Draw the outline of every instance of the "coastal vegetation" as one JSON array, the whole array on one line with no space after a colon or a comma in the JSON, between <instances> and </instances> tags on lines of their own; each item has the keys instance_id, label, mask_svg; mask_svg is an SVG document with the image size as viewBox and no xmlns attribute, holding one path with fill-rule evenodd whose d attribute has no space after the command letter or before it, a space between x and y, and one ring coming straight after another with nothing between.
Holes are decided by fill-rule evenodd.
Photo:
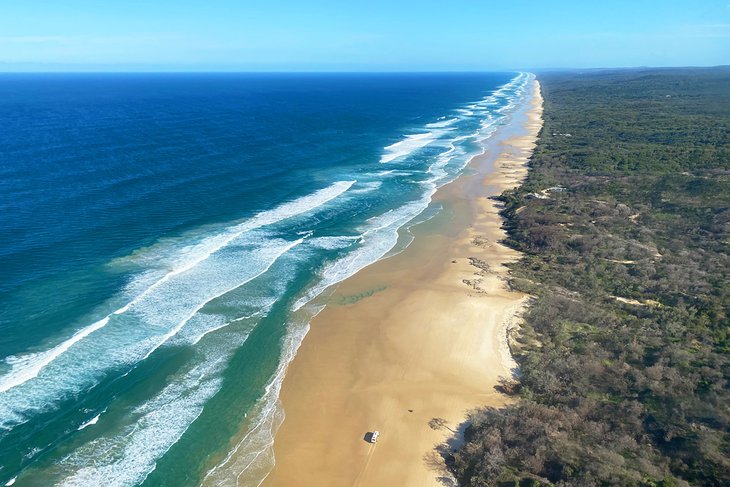
<instances>
[{"instance_id":1,"label":"coastal vegetation","mask_svg":"<svg viewBox=\"0 0 730 487\"><path fill-rule=\"evenodd\" d=\"M730 323L730 69L724 68L544 73L539 76L544 98L544 126L530 164L530 174L521 186L502 195L509 245L523 252L523 259L511 265L510 286L534 297L520 330L512 339L512 349L520 368L516 381L506 380L501 388L515 395L515 403L502 409L485 408L471 412L464 443L448 460L454 474L462 486L591 485L653 486L697 485L710 486L730 485Z\"/></svg>"}]
</instances>

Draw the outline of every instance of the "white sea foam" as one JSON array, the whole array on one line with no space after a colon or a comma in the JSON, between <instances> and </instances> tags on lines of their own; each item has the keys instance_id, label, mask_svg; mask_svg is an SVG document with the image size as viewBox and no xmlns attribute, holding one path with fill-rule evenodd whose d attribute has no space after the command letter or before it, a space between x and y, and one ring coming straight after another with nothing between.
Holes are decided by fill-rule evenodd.
<instances>
[{"instance_id":1,"label":"white sea foam","mask_svg":"<svg viewBox=\"0 0 730 487\"><path fill-rule=\"evenodd\" d=\"M451 138L452 143L460 142L464 140L472 139L475 136L472 134L467 134L459 136L458 136L452 139Z\"/></svg>"},{"instance_id":2,"label":"white sea foam","mask_svg":"<svg viewBox=\"0 0 730 487\"><path fill-rule=\"evenodd\" d=\"M271 297L265 299L234 297L224 303L227 308L239 307L238 300L245 299L241 305L258 311L231 320L219 315L198 313L175 339L175 343L186 341L195 343L195 358L189 367L168 380L168 384L156 395L133 410L130 414L128 425L106 436L97 438L77 449L60 462L65 478L58 484L72 486L103 485L117 486L138 485L156 468L157 460L177 442L202 412L205 405L220 389L223 372L231 357L247 339L250 331L256 326L256 317L265 315L277 300ZM267 291L277 295L287 284L291 271L287 265L278 267L276 276L269 276L272 288Z\"/></svg>"},{"instance_id":3,"label":"white sea foam","mask_svg":"<svg viewBox=\"0 0 730 487\"><path fill-rule=\"evenodd\" d=\"M11 366L11 370L0 378L0 392L4 392L25 382L37 376L41 369L71 348L75 344L95 331L105 326L110 321L108 316L77 332L70 338L53 348L43 352L29 354L18 356L13 356L6 358L6 362Z\"/></svg>"},{"instance_id":4,"label":"white sea foam","mask_svg":"<svg viewBox=\"0 0 730 487\"><path fill-rule=\"evenodd\" d=\"M439 122L430 123L425 126L428 128L443 128L448 127L459 121L459 117L454 117L454 118L443 120L437 121Z\"/></svg>"},{"instance_id":5,"label":"white sea foam","mask_svg":"<svg viewBox=\"0 0 730 487\"><path fill-rule=\"evenodd\" d=\"M178 333L182 328L187 323L204 307L209 303L214 300L249 282L267 272L280 256L300 244L305 239L300 239L283 246L279 249L276 256L268 262L266 266L258 272L240 282L235 282L231 285L225 287L206 299L198 303L196 307L173 327L164 334L159 340L146 354L143 358L143 360L147 358L157 349ZM159 307L155 309L155 313L159 312Z\"/></svg>"},{"instance_id":6,"label":"white sea foam","mask_svg":"<svg viewBox=\"0 0 730 487\"><path fill-rule=\"evenodd\" d=\"M506 105L501 107L496 110L497 112L502 113L506 112L512 109L516 106L515 103L511 102L510 102Z\"/></svg>"},{"instance_id":7,"label":"white sea foam","mask_svg":"<svg viewBox=\"0 0 730 487\"><path fill-rule=\"evenodd\" d=\"M426 172L433 176L427 182L428 184L435 183L448 175L445 169L448 164L454 159L464 155L462 151L457 152L456 146L453 142L449 142L449 148L437 156L433 162L429 166Z\"/></svg>"},{"instance_id":8,"label":"white sea foam","mask_svg":"<svg viewBox=\"0 0 730 487\"><path fill-rule=\"evenodd\" d=\"M380 163L387 163L410 154L419 149L426 146L435 140L437 134L434 132L428 132L410 135L407 135L404 139L400 141L385 147L385 153L381 156Z\"/></svg>"},{"instance_id":9,"label":"white sea foam","mask_svg":"<svg viewBox=\"0 0 730 487\"><path fill-rule=\"evenodd\" d=\"M363 194L368 193L374 191L378 189L382 186L382 181L371 181L365 182L360 184L359 187L351 189L348 194Z\"/></svg>"},{"instance_id":10,"label":"white sea foam","mask_svg":"<svg viewBox=\"0 0 730 487\"><path fill-rule=\"evenodd\" d=\"M393 169L391 170L379 171L374 173L375 177L396 176L409 176L413 174L413 172L412 171L408 171Z\"/></svg>"},{"instance_id":11,"label":"white sea foam","mask_svg":"<svg viewBox=\"0 0 730 487\"><path fill-rule=\"evenodd\" d=\"M0 393L16 387L38 376L40 371L68 351L71 347L90 335L106 326L112 316L118 316L126 313L133 307L148 297L175 277L190 271L229 245L238 237L249 231L276 223L311 211L329 202L349 189L356 181L339 181L324 189L281 205L271 210L262 212L250 219L230 227L218 234L206 238L196 244L180 248L177 266L172 269L123 306L101 319L79 330L71 337L47 351L5 358L6 362L11 366L11 370L0 377Z\"/></svg>"},{"instance_id":12,"label":"white sea foam","mask_svg":"<svg viewBox=\"0 0 730 487\"><path fill-rule=\"evenodd\" d=\"M267 302L258 304L259 311L231 320L221 315L211 315L202 313L196 314L196 319L191 321L175 338L175 344L182 343L186 343L192 345L196 345L206 336L217 331L227 328L236 323L259 317L268 313L276 300L272 298ZM248 337L248 333L240 334L238 338L242 344ZM253 303L246 303L250 306Z\"/></svg>"},{"instance_id":13,"label":"white sea foam","mask_svg":"<svg viewBox=\"0 0 730 487\"><path fill-rule=\"evenodd\" d=\"M189 370L184 376L172 381L154 398L138 407L131 414L137 420L128 426L122 434L94 439L76 450L59 463L73 473L57 484L64 486L89 486L104 485L109 487L136 485L142 482L154 469L157 461L182 435L202 411L204 404L219 390L221 381L217 374L222 368L223 358L205 361Z\"/></svg>"},{"instance_id":14,"label":"white sea foam","mask_svg":"<svg viewBox=\"0 0 730 487\"><path fill-rule=\"evenodd\" d=\"M358 236L328 236L324 237L319 237L308 240L307 244L308 246L326 250L337 250L349 247L362 238Z\"/></svg>"},{"instance_id":15,"label":"white sea foam","mask_svg":"<svg viewBox=\"0 0 730 487\"><path fill-rule=\"evenodd\" d=\"M76 429L80 431L84 429L89 426L93 425L97 423L101 415L101 412L91 419L85 422Z\"/></svg>"},{"instance_id":16,"label":"white sea foam","mask_svg":"<svg viewBox=\"0 0 730 487\"><path fill-rule=\"evenodd\" d=\"M176 334L208 303L264 274L282 255L301 243L303 239L292 242L264 238L254 233L248 241L243 235L237 238L232 247L164 283L140 300L125 313L114 318L94 340L78 342L62 356L55 357L35 378L0 394L0 423L7 427L21 421L27 412L47 409L55 400L93 385L105 370L135 363L146 358ZM266 247L257 247L262 241L267 242Z\"/></svg>"}]
</instances>

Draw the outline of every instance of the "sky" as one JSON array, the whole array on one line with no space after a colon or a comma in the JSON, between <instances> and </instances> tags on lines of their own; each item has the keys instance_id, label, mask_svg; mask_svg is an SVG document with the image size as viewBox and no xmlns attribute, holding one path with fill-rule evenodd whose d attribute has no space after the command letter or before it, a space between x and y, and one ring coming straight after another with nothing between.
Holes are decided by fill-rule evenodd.
<instances>
[{"instance_id":1,"label":"sky","mask_svg":"<svg viewBox=\"0 0 730 487\"><path fill-rule=\"evenodd\" d=\"M730 64L730 0L599 0L364 0L62 0L0 0L0 71L451 71L648 66L688 66Z\"/></svg>"}]
</instances>

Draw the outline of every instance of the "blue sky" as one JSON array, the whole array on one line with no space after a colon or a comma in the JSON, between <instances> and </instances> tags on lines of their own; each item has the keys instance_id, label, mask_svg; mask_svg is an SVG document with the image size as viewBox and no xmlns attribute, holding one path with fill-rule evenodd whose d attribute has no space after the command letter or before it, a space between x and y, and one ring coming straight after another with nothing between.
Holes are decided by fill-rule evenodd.
<instances>
[{"instance_id":1,"label":"blue sky","mask_svg":"<svg viewBox=\"0 0 730 487\"><path fill-rule=\"evenodd\" d=\"M730 64L730 1L705 0L603 0L599 1L535 0L366 0L183 0L179 1L99 0L5 0L0 3L0 71L53 70L121 70L370 71L529 69L560 67L672 66Z\"/></svg>"}]
</instances>

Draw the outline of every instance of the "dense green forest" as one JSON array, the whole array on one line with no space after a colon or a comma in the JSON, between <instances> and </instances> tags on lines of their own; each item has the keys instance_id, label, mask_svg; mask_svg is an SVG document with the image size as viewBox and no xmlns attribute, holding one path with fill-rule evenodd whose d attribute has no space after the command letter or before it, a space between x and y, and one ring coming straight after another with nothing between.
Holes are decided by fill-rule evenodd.
<instances>
[{"instance_id":1,"label":"dense green forest","mask_svg":"<svg viewBox=\"0 0 730 487\"><path fill-rule=\"evenodd\" d=\"M696 485L711 486L730 485L730 325L730 68L551 72L539 75L545 101L544 124L527 179L520 188L502 194L509 244L525 254L511 269L510 285L535 297L512 347L520 368L518 381L504 388L517 396L514 405L501 409L481 409L471 414L464 445L448 460L462 486L591 485L651 486Z\"/></svg>"}]
</instances>

